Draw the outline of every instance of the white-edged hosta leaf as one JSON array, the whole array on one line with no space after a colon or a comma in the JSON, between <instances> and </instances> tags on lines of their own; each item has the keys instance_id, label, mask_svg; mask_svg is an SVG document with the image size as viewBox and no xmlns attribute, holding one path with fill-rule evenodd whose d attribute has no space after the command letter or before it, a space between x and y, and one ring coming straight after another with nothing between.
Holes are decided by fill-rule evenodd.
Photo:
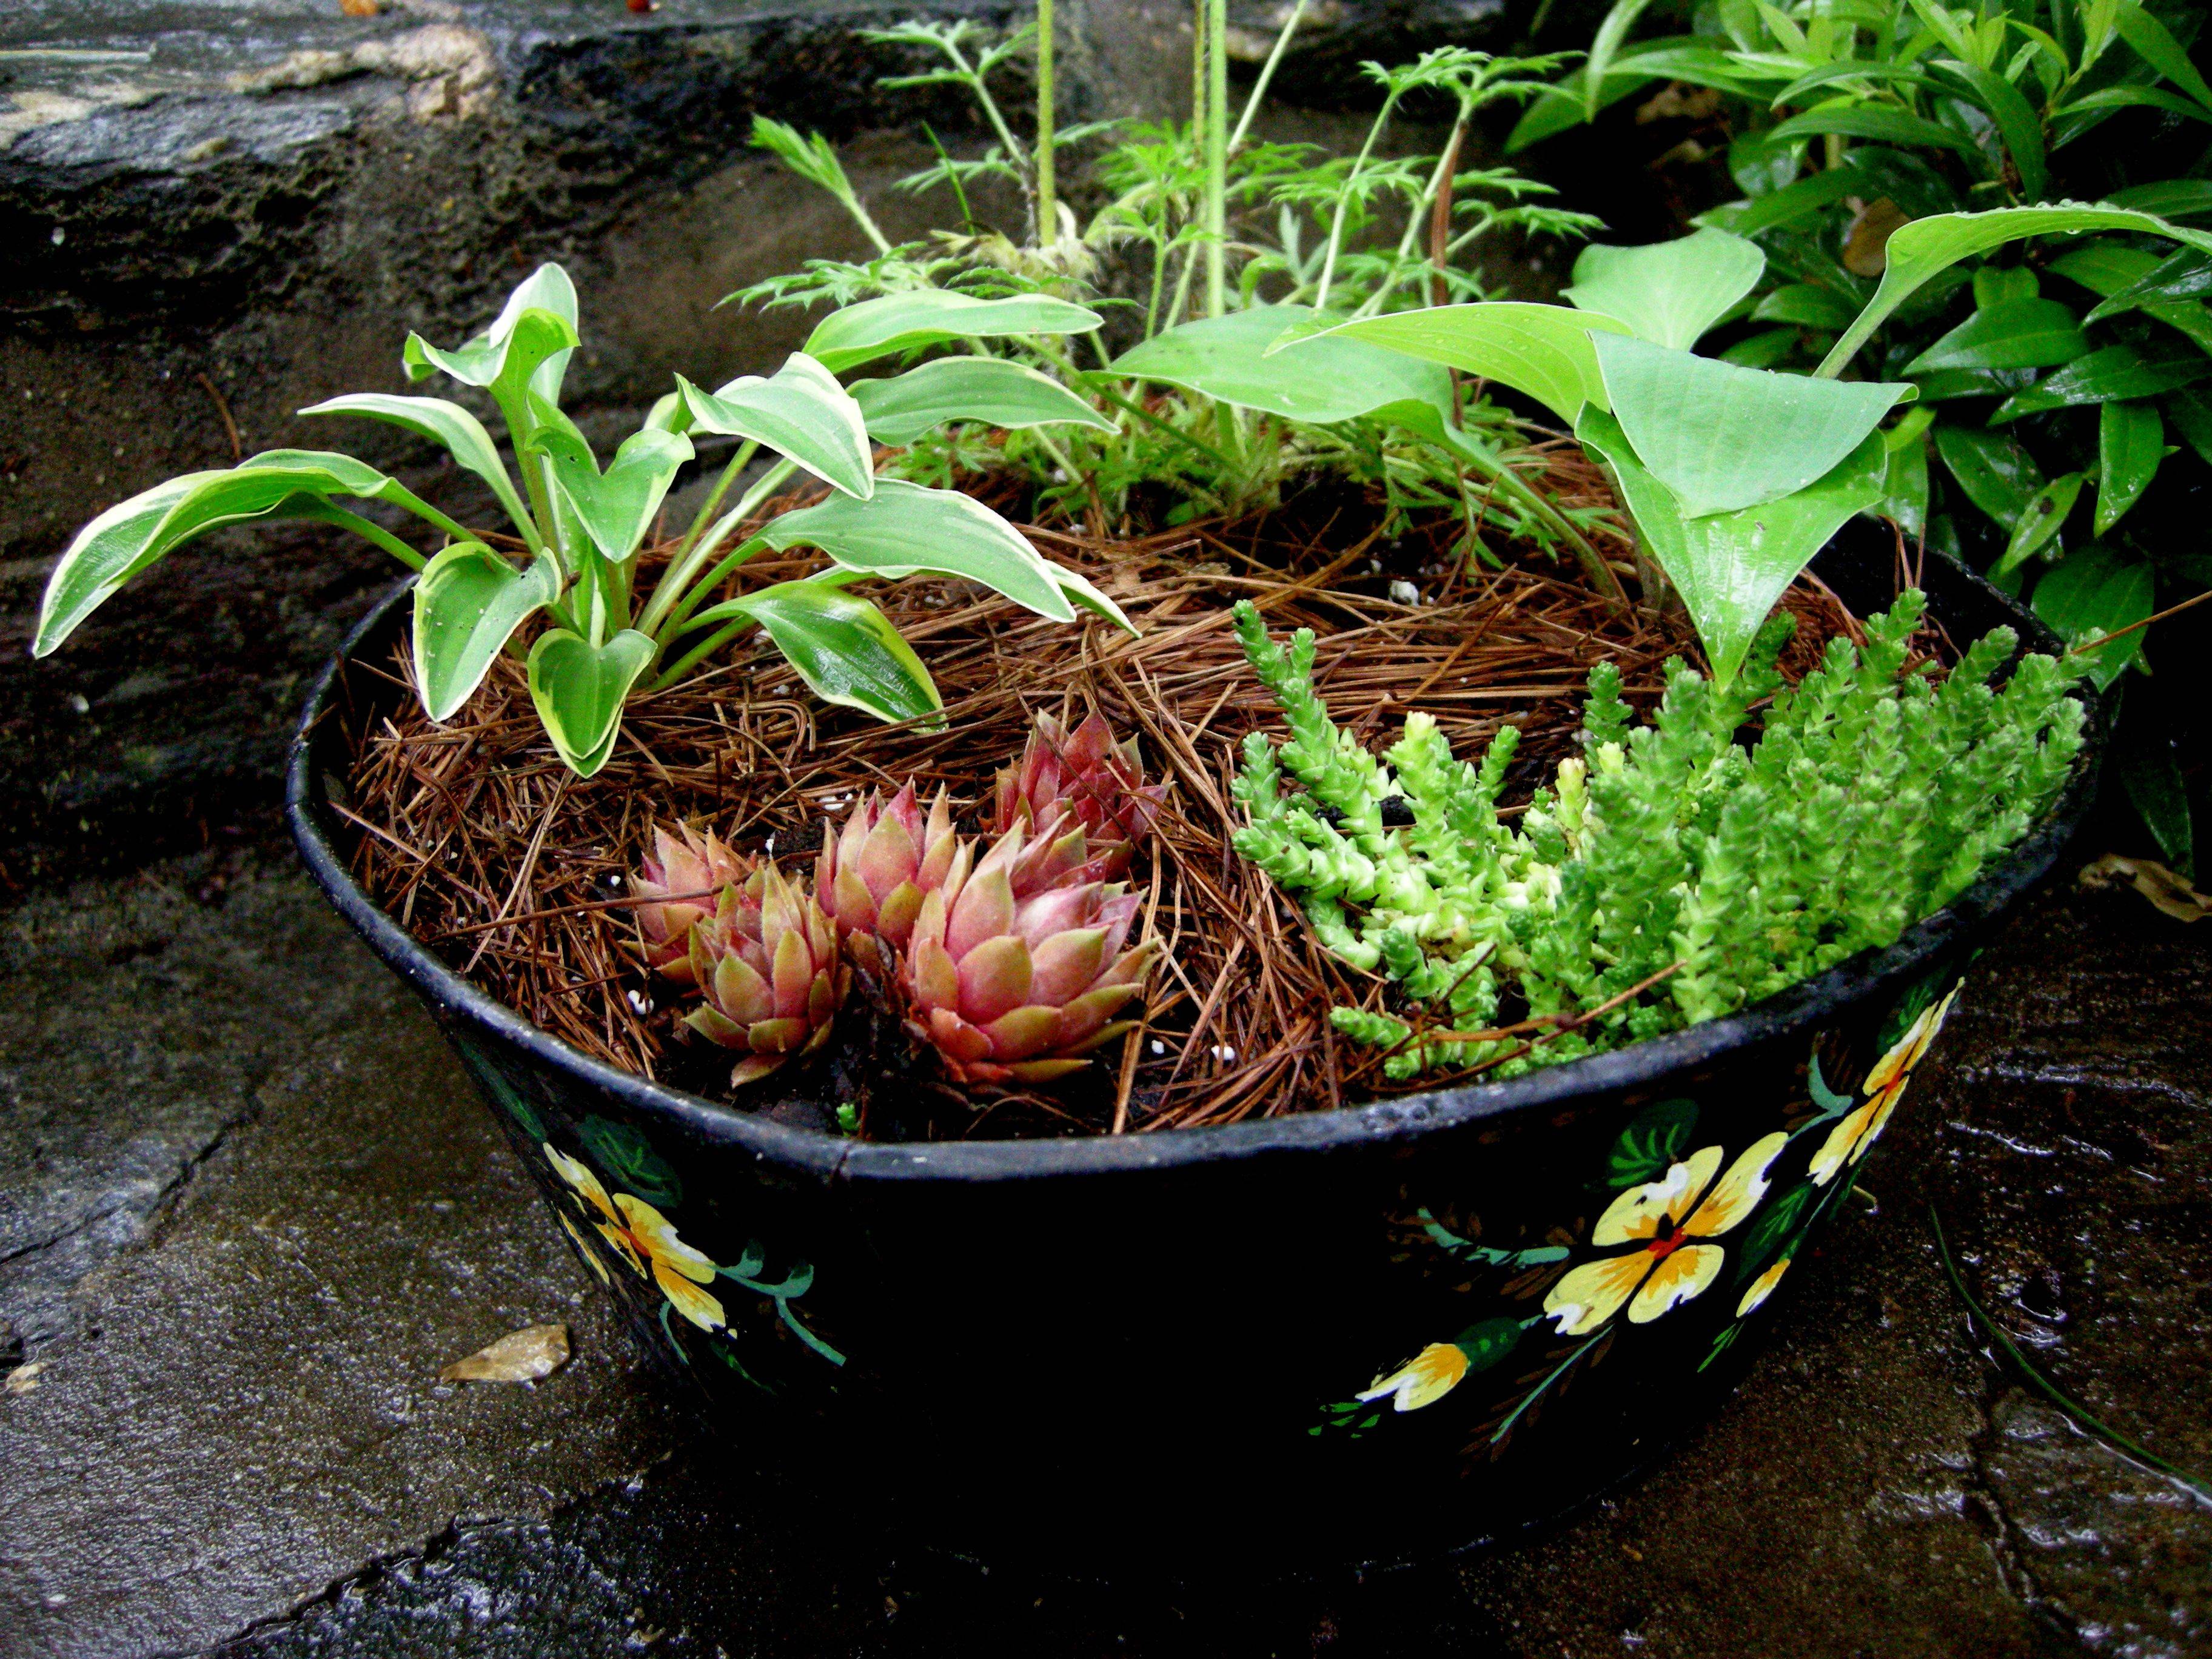
<instances>
[{"instance_id":1,"label":"white-edged hosta leaf","mask_svg":"<svg viewBox=\"0 0 2212 1659\"><path fill-rule=\"evenodd\" d=\"M1068 599L1077 607L1088 610L1134 636L1140 636L1141 631L1128 619L1117 603L1079 574L1048 560L1048 568Z\"/></svg>"},{"instance_id":2,"label":"white-edged hosta leaf","mask_svg":"<svg viewBox=\"0 0 2212 1659\"><path fill-rule=\"evenodd\" d=\"M804 352L792 354L773 377L743 376L708 394L678 375L678 389L690 416L691 429L754 440L775 451L847 495L866 499L874 488L871 444L860 405L823 364Z\"/></svg>"},{"instance_id":3,"label":"white-edged hosta leaf","mask_svg":"<svg viewBox=\"0 0 2212 1659\"><path fill-rule=\"evenodd\" d=\"M154 533L173 506L204 483L226 476L224 470L185 474L169 480L106 509L81 528L50 575L44 593L33 647L33 657L45 657L58 647L92 611L167 550L154 546Z\"/></svg>"},{"instance_id":4,"label":"white-edged hosta leaf","mask_svg":"<svg viewBox=\"0 0 2212 1659\"><path fill-rule=\"evenodd\" d=\"M627 559L641 541L678 471L694 453L689 437L648 427L626 437L603 474L574 429L541 428L533 440L533 447L549 458L554 484L601 556L616 563Z\"/></svg>"},{"instance_id":5,"label":"white-edged hosta leaf","mask_svg":"<svg viewBox=\"0 0 2212 1659\"><path fill-rule=\"evenodd\" d=\"M1685 515L1674 494L1641 465L1617 420L1601 411L1586 409L1577 434L1587 448L1611 466L1645 544L1682 597L1698 630L1717 682L1732 683L1758 630L1790 583L1844 523L1883 498L1887 455L1881 434L1870 433L1835 469L1797 493L1737 511L1693 518Z\"/></svg>"},{"instance_id":6,"label":"white-edged hosta leaf","mask_svg":"<svg viewBox=\"0 0 2212 1659\"><path fill-rule=\"evenodd\" d=\"M1318 424L1353 419L1386 404L1449 396L1449 378L1442 369L1332 330L1315 330L1317 315L1310 306L1257 306L1178 325L1137 345L1114 362L1112 372L1182 388L1229 404ZM1287 349L1271 349L1293 332L1300 336Z\"/></svg>"},{"instance_id":7,"label":"white-edged hosta leaf","mask_svg":"<svg viewBox=\"0 0 2212 1659\"><path fill-rule=\"evenodd\" d=\"M454 536L468 532L380 471L349 456L327 452L270 451L229 469L190 474L173 479L103 512L79 532L48 579L33 643L33 655L45 656L60 645L87 616L131 578L186 541L216 529L252 520L299 515L305 507L338 496L385 500L416 514Z\"/></svg>"},{"instance_id":8,"label":"white-edged hosta leaf","mask_svg":"<svg viewBox=\"0 0 2212 1659\"><path fill-rule=\"evenodd\" d=\"M568 357L579 342L577 300L574 284L562 266L550 263L541 265L514 289L489 328L451 350L437 348L410 332L403 351L403 364L410 380L420 380L440 368L464 384L495 389L503 407L520 408L526 392L533 389L550 402L556 403Z\"/></svg>"},{"instance_id":9,"label":"white-edged hosta leaf","mask_svg":"<svg viewBox=\"0 0 2212 1659\"><path fill-rule=\"evenodd\" d=\"M1601 313L1553 305L1514 301L1487 301L1389 313L1343 324L1280 349L1291 355L1311 349L1308 342L1339 338L1357 339L1492 380L1528 395L1571 423L1585 404L1607 408L1607 395L1591 342L1593 332L1629 335L1629 325Z\"/></svg>"},{"instance_id":10,"label":"white-edged hosta leaf","mask_svg":"<svg viewBox=\"0 0 2212 1659\"><path fill-rule=\"evenodd\" d=\"M483 481L491 488L518 527L530 523L528 513L486 428L470 410L442 398L362 392L338 397L298 410L301 416L350 415L386 422L444 446L459 466Z\"/></svg>"},{"instance_id":11,"label":"white-edged hosta leaf","mask_svg":"<svg viewBox=\"0 0 2212 1659\"><path fill-rule=\"evenodd\" d=\"M1765 255L1754 242L1719 229L1706 228L1673 240L1636 246L1589 246L1582 252L1573 267L1574 285L1564 291L1576 307L1626 322L1638 337L1659 345L1687 350L1757 283L1765 267Z\"/></svg>"},{"instance_id":12,"label":"white-edged hosta leaf","mask_svg":"<svg viewBox=\"0 0 2212 1659\"><path fill-rule=\"evenodd\" d=\"M759 531L760 539L779 552L800 544L816 546L846 570L895 580L924 571L975 580L1053 620L1072 621L1074 615L1055 570L1009 522L969 495L881 477L871 500L835 495L816 505L782 514Z\"/></svg>"},{"instance_id":13,"label":"white-edged hosta leaf","mask_svg":"<svg viewBox=\"0 0 2212 1659\"><path fill-rule=\"evenodd\" d=\"M618 736L623 707L629 692L654 658L654 642L644 634L625 628L595 649L585 637L566 629L553 629L540 635L527 659L527 677L532 696L543 725L561 758L580 777L591 777L605 766Z\"/></svg>"},{"instance_id":14,"label":"white-edged hosta leaf","mask_svg":"<svg viewBox=\"0 0 2212 1659\"><path fill-rule=\"evenodd\" d=\"M2145 232L2212 252L2212 234L2177 226L2148 213L2106 205L2068 203L1933 216L1908 222L1893 232L1887 242L1885 268L1876 294L1830 351L1815 374L1830 379L1838 374L1858 349L1915 290L1949 266L2016 240L2030 236L2104 229Z\"/></svg>"},{"instance_id":15,"label":"white-edged hosta leaf","mask_svg":"<svg viewBox=\"0 0 2212 1659\"><path fill-rule=\"evenodd\" d=\"M1913 389L1902 384L1828 381L1743 368L1625 337L1606 335L1594 342L1612 409L1641 467L1669 489L1686 518L1738 511L1788 495L1827 474L1859 447L1892 406Z\"/></svg>"},{"instance_id":16,"label":"white-edged hosta leaf","mask_svg":"<svg viewBox=\"0 0 2212 1659\"><path fill-rule=\"evenodd\" d=\"M942 423L965 421L1011 430L1057 423L1084 424L1110 432L1115 428L1085 401L1048 376L1025 365L993 357L946 356L899 374L854 382L849 392L861 410L869 436L885 445L906 446Z\"/></svg>"},{"instance_id":17,"label":"white-edged hosta leaf","mask_svg":"<svg viewBox=\"0 0 2212 1659\"><path fill-rule=\"evenodd\" d=\"M460 542L448 546L428 562L413 588L413 652L417 684L424 708L434 720L444 721L462 707L481 683L501 649L529 617L559 596L560 574L550 556L541 555L526 568L519 568L480 542Z\"/></svg>"},{"instance_id":18,"label":"white-edged hosta leaf","mask_svg":"<svg viewBox=\"0 0 2212 1659\"><path fill-rule=\"evenodd\" d=\"M1095 311L1042 295L1020 295L987 300L939 289L893 294L843 307L822 319L802 349L836 374L882 356L951 339L1081 333L1097 328L1103 319Z\"/></svg>"},{"instance_id":19,"label":"white-edged hosta leaf","mask_svg":"<svg viewBox=\"0 0 2212 1659\"><path fill-rule=\"evenodd\" d=\"M830 582L801 580L780 583L706 609L691 620L693 627L745 617L757 622L813 691L830 702L860 709L886 721L927 719L942 709L942 699L925 666L903 637L873 604Z\"/></svg>"}]
</instances>

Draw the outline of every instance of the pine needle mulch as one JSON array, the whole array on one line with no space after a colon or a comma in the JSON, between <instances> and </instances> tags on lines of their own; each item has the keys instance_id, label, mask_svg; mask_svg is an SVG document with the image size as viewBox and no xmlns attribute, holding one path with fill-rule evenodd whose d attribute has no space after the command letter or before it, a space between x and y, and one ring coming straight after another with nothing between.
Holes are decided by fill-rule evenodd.
<instances>
[{"instance_id":1,"label":"pine needle mulch","mask_svg":"<svg viewBox=\"0 0 2212 1659\"><path fill-rule=\"evenodd\" d=\"M1321 637L1316 678L1337 718L1376 747L1387 746L1408 709L1431 713L1462 755L1476 755L1503 721L1522 731L1508 798L1522 799L1572 744L1588 668L1611 657L1638 702L1656 697L1662 659L1688 645L1686 628L1604 606L1572 565L1508 549L1503 570L1447 559L1457 526L1443 520L1384 544L1370 509L1306 507L1229 528L1203 526L1120 542L1036 529L1037 545L1111 594L1143 632L1134 640L1097 620L1056 624L966 583L911 579L873 595L929 665L946 703L942 731L888 726L818 702L773 651L740 642L723 665L632 705L612 761L589 781L568 775L542 738L519 664L502 657L477 696L447 726L432 725L410 695L405 653L353 672L350 797L338 809L358 830L353 870L371 896L453 967L580 1052L681 1087L826 1128L826 1100L860 1098L865 1133L887 1139L1119 1133L1221 1123L1349 1103L1389 1091L1373 1054L1348 1052L1327 1018L1339 1002L1382 1006L1382 985L1322 952L1290 904L1231 848L1237 744L1255 726L1281 731L1273 704L1249 674L1229 622L1234 600L1252 599L1277 636L1310 625ZM1076 717L1094 709L1141 744L1147 776L1171 783L1157 833L1131 875L1148 890L1146 926L1168 945L1134 1036L1054 1089L970 1099L939 1083L884 1011L847 1014L823 1057L732 1096L726 1054L685 1038L672 987L651 981L633 959L627 880L655 822L686 818L809 874L823 826L868 790L946 786L967 830L1000 768L1018 754L1038 708ZM802 574L812 559L759 560L740 575L749 587ZM1821 596L1800 590L1791 606L1820 611Z\"/></svg>"}]
</instances>

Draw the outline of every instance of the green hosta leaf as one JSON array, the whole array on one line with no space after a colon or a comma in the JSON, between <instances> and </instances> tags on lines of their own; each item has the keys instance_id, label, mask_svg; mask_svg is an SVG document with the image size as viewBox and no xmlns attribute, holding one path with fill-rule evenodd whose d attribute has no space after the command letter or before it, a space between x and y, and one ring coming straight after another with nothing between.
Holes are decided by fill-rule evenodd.
<instances>
[{"instance_id":1,"label":"green hosta leaf","mask_svg":"<svg viewBox=\"0 0 2212 1659\"><path fill-rule=\"evenodd\" d=\"M492 389L504 408L519 410L527 392L533 391L550 403L558 403L562 379L571 351L579 344L577 302L574 285L560 265L547 263L519 285L489 329L452 350L441 349L410 332L404 348L403 362L410 380L421 380L439 369L465 385Z\"/></svg>"},{"instance_id":2,"label":"green hosta leaf","mask_svg":"<svg viewBox=\"0 0 2212 1659\"><path fill-rule=\"evenodd\" d=\"M515 525L533 534L536 527L487 430L473 414L459 405L441 398L364 393L343 396L298 410L301 416L353 415L388 422L439 443L450 453L459 465L489 485Z\"/></svg>"},{"instance_id":3,"label":"green hosta leaf","mask_svg":"<svg viewBox=\"0 0 2212 1659\"><path fill-rule=\"evenodd\" d=\"M1936 340L1904 368L1903 374L1912 377L1942 370L1984 370L2053 367L2086 355L2091 348L2072 309L2056 299L2021 298L2000 301L1980 310Z\"/></svg>"},{"instance_id":4,"label":"green hosta leaf","mask_svg":"<svg viewBox=\"0 0 2212 1659\"><path fill-rule=\"evenodd\" d=\"M2094 533L2100 537L2106 533L2140 498L2154 477L2165 456L2164 426L2156 405L2145 402L2109 402L2100 410L2100 469Z\"/></svg>"},{"instance_id":5,"label":"green hosta leaf","mask_svg":"<svg viewBox=\"0 0 2212 1659\"><path fill-rule=\"evenodd\" d=\"M574 429L545 427L536 434L532 447L548 456L555 484L575 519L604 557L619 564L639 546L678 471L694 453L688 437L647 427L624 440L604 474L599 471L589 450Z\"/></svg>"},{"instance_id":6,"label":"green hosta leaf","mask_svg":"<svg viewBox=\"0 0 2212 1659\"><path fill-rule=\"evenodd\" d=\"M962 420L1012 430L1057 423L1078 423L1111 432L1116 428L1083 399L1050 377L1024 365L998 358L949 356L896 376L858 381L850 389L871 436L884 445L908 445L939 425Z\"/></svg>"},{"instance_id":7,"label":"green hosta leaf","mask_svg":"<svg viewBox=\"0 0 2212 1659\"><path fill-rule=\"evenodd\" d=\"M1787 495L1830 472L1859 447L1908 387L1894 384L1826 381L1742 368L1607 334L1594 341L1612 407L1639 465L1668 488L1687 518L1735 512Z\"/></svg>"},{"instance_id":8,"label":"green hosta leaf","mask_svg":"<svg viewBox=\"0 0 2212 1659\"><path fill-rule=\"evenodd\" d=\"M1913 221L1893 232L1887 246L1885 270L1875 297L1830 352L1817 372L1825 378L1836 376L1861 346L1912 293L1935 276L1960 261L2024 237L2103 229L2148 232L2212 251L2212 234L2185 228L2145 213L2098 204L2062 204L2054 205L2002 209L1979 213L1942 214Z\"/></svg>"},{"instance_id":9,"label":"green hosta leaf","mask_svg":"<svg viewBox=\"0 0 2212 1659\"><path fill-rule=\"evenodd\" d=\"M425 710L434 720L445 721L467 702L507 641L530 616L560 596L560 576L550 557L542 555L526 569L519 569L480 542L459 542L447 548L428 562L413 589L413 649L416 680Z\"/></svg>"},{"instance_id":10,"label":"green hosta leaf","mask_svg":"<svg viewBox=\"0 0 2212 1659\"><path fill-rule=\"evenodd\" d=\"M649 636L632 629L622 629L598 648L574 631L556 628L539 636L527 659L527 677L532 699L545 730L562 759L580 777L592 777L606 764L618 735L623 707L628 694L653 660L655 647Z\"/></svg>"},{"instance_id":11,"label":"green hosta leaf","mask_svg":"<svg viewBox=\"0 0 2212 1659\"><path fill-rule=\"evenodd\" d=\"M1849 325L1857 309L1848 299L1829 288L1814 283L1795 283L1781 286L1764 297L1752 313L1753 320L1788 324L1834 333Z\"/></svg>"},{"instance_id":12,"label":"green hosta leaf","mask_svg":"<svg viewBox=\"0 0 2212 1659\"><path fill-rule=\"evenodd\" d=\"M1571 423L1586 404L1605 410L1607 398L1591 342L1593 332L1626 336L1629 325L1599 313L1534 302L1492 301L1395 313L1341 324L1310 339L1344 338L1360 340L1494 380L1531 397ZM1291 353L1308 349L1307 341L1297 341L1284 349Z\"/></svg>"},{"instance_id":13,"label":"green hosta leaf","mask_svg":"<svg viewBox=\"0 0 2212 1659\"><path fill-rule=\"evenodd\" d=\"M33 643L33 655L48 655L127 580L195 536L232 525L264 519L311 516L333 496L383 500L407 508L458 537L468 532L386 475L354 458L333 453L280 450L263 453L234 468L189 474L167 482L102 513L79 532L48 579Z\"/></svg>"},{"instance_id":14,"label":"green hosta leaf","mask_svg":"<svg viewBox=\"0 0 2212 1659\"><path fill-rule=\"evenodd\" d=\"M1938 453L1970 501L2007 531L2012 530L2045 483L2041 471L2027 451L2010 436L1983 428L1946 422L1935 429L1934 441Z\"/></svg>"},{"instance_id":15,"label":"green hosta leaf","mask_svg":"<svg viewBox=\"0 0 2212 1659\"><path fill-rule=\"evenodd\" d=\"M1584 248L1573 267L1574 284L1564 292L1577 307L1620 319L1638 337L1653 343L1686 350L1756 285L1765 267L1765 255L1756 245L1725 231L1708 228L1669 241L1631 247L1593 246Z\"/></svg>"},{"instance_id":16,"label":"green hosta leaf","mask_svg":"<svg viewBox=\"0 0 2212 1659\"><path fill-rule=\"evenodd\" d=\"M762 540L778 551L801 545L815 545L846 570L895 580L924 571L976 580L1046 617L1071 622L1074 614L1056 571L1010 523L969 495L882 477L870 501L839 496L775 518L759 532Z\"/></svg>"},{"instance_id":17,"label":"green hosta leaf","mask_svg":"<svg viewBox=\"0 0 2212 1659\"><path fill-rule=\"evenodd\" d=\"M1947 149L1971 155L1978 153L1972 141L1949 128L1898 109L1839 101L1794 117L1778 124L1767 135L1773 141L1832 135L1907 149L1931 147Z\"/></svg>"},{"instance_id":18,"label":"green hosta leaf","mask_svg":"<svg viewBox=\"0 0 2212 1659\"><path fill-rule=\"evenodd\" d=\"M952 339L1081 333L1096 329L1103 320L1095 311L1044 295L1024 295L987 300L945 290L930 289L891 295L844 307L824 319L815 329L802 349L836 374L882 356Z\"/></svg>"},{"instance_id":19,"label":"green hosta leaf","mask_svg":"<svg viewBox=\"0 0 2212 1659\"><path fill-rule=\"evenodd\" d=\"M1990 418L1994 425L2028 414L2057 408L2148 397L2191 385L2212 374L2212 359L2193 348L2179 343L2142 350L2124 343L2105 348L2075 360L2000 405Z\"/></svg>"},{"instance_id":20,"label":"green hosta leaf","mask_svg":"<svg viewBox=\"0 0 2212 1659\"><path fill-rule=\"evenodd\" d=\"M816 694L830 702L860 709L886 721L927 719L942 710L942 700L927 671L907 641L873 604L823 581L794 581L781 583L708 608L692 619L693 626L744 617L757 622Z\"/></svg>"},{"instance_id":21,"label":"green hosta leaf","mask_svg":"<svg viewBox=\"0 0 2212 1659\"><path fill-rule=\"evenodd\" d=\"M690 412L693 429L758 441L848 495L866 499L874 489L872 447L860 405L823 364L803 352L792 354L773 377L742 376L707 394L678 375L678 392Z\"/></svg>"},{"instance_id":22,"label":"green hosta leaf","mask_svg":"<svg viewBox=\"0 0 2212 1659\"><path fill-rule=\"evenodd\" d=\"M1652 555L1679 591L1697 627L1717 684L1732 683L1759 627L1790 583L1843 524L1882 499L1887 457L1881 436L1871 433L1831 471L1796 493L1734 512L1689 518L1668 487L1640 465L1620 424L1612 416L1588 409L1576 432L1585 446L1613 468L1628 507Z\"/></svg>"},{"instance_id":23,"label":"green hosta leaf","mask_svg":"<svg viewBox=\"0 0 2212 1659\"><path fill-rule=\"evenodd\" d=\"M2037 615L2071 646L2132 626L2154 615L2154 580L2148 561L2094 544L2079 550L2042 576L2033 593L2033 608ZM2081 653L2093 680L2101 690L2109 687L2138 656L2145 630L2139 629L2121 639Z\"/></svg>"},{"instance_id":24,"label":"green hosta leaf","mask_svg":"<svg viewBox=\"0 0 2212 1659\"><path fill-rule=\"evenodd\" d=\"M105 510L80 530L48 578L32 649L35 657L47 656L64 641L85 617L133 576L156 561L167 549L155 543L155 532L176 503L208 481L229 476L225 471L190 473L167 481Z\"/></svg>"},{"instance_id":25,"label":"green hosta leaf","mask_svg":"<svg viewBox=\"0 0 2212 1659\"><path fill-rule=\"evenodd\" d=\"M2007 549L1990 572L1993 580L2019 568L2030 557L2048 547L2059 535L2086 482L2086 474L2073 471L2049 481L2027 503L2014 525Z\"/></svg>"},{"instance_id":26,"label":"green hosta leaf","mask_svg":"<svg viewBox=\"0 0 2212 1659\"><path fill-rule=\"evenodd\" d=\"M1441 370L1333 329L1312 330L1317 313L1306 306L1262 306L1179 325L1133 348L1112 365L1113 372L1177 386L1233 404L1319 424L1352 419L1383 404L1409 399L1449 398L1449 377ZM1300 336L1271 355L1269 350L1295 330Z\"/></svg>"}]
</instances>

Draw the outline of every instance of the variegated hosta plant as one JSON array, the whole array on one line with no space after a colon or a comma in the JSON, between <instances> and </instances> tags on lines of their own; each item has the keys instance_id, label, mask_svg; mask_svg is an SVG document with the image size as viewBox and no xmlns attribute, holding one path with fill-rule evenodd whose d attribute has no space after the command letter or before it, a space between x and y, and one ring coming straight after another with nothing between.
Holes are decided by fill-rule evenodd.
<instances>
[{"instance_id":1,"label":"variegated hosta plant","mask_svg":"<svg viewBox=\"0 0 2212 1659\"><path fill-rule=\"evenodd\" d=\"M576 292L564 270L549 263L521 283L485 331L448 350L410 335L403 357L410 380L441 374L488 395L505 424L514 471L477 415L447 398L368 393L340 396L301 413L378 419L434 441L490 489L512 526L501 547L355 457L326 451L270 450L231 468L185 474L109 508L79 532L47 582L33 652L48 655L124 583L188 540L227 526L289 518L351 529L416 570L412 657L424 708L441 722L462 708L503 649L526 654L528 687L549 739L568 767L588 778L608 762L629 699L672 684L757 625L821 697L890 720L930 718L942 703L926 667L878 607L850 588L861 580L935 573L980 582L1042 616L1072 623L1080 607L1128 628L1117 606L1078 574L1045 560L1011 524L968 495L873 475L873 443L901 442L946 421L1102 422L1085 404L1039 374L1007 362L951 357L845 390L838 373L934 345L984 337L1078 333L1097 327L1097 313L1039 295L988 301L939 293L888 297L832 313L773 376L744 376L708 392L683 379L604 464L559 404L565 370L580 342ZM672 484L708 433L739 440L706 506L649 581L640 556ZM716 590L757 554L805 547L827 555L831 568L718 601ZM730 545L776 490L801 469L830 487L824 501L778 515ZM445 539L428 554L341 502L380 502L415 515ZM764 450L779 459L726 511L729 489Z\"/></svg>"}]
</instances>

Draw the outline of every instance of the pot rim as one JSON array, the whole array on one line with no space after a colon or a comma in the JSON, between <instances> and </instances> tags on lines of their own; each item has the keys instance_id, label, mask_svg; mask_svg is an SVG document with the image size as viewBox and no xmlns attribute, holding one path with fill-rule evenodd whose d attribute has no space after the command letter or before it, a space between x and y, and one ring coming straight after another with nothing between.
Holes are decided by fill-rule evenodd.
<instances>
[{"instance_id":1,"label":"pot rim","mask_svg":"<svg viewBox=\"0 0 2212 1659\"><path fill-rule=\"evenodd\" d=\"M1237 1123L1127 1134L976 1141L866 1142L788 1125L650 1080L572 1049L451 969L373 902L351 878L318 816L325 803L313 750L340 670L393 617L413 585L411 575L397 583L347 635L313 684L294 737L286 767L285 817L304 864L332 904L380 957L441 1010L644 1112L793 1172L823 1180L976 1182L1089 1176L1413 1142L1426 1135L1484 1120L1534 1116L1581 1097L1645 1088L1735 1050L1808 1033L1838 1008L1901 982L2012 906L2048 875L2093 801L2105 734L2101 698L2085 683L2075 691L2088 705L2083 745L2059 799L2025 839L1952 903L1906 930L1892 946L1866 951L1735 1014L1502 1082L1461 1085L1352 1106ZM2024 649L2063 652L2063 643L2027 609L1938 550L1928 550L1948 579L1979 589L2008 614Z\"/></svg>"}]
</instances>

